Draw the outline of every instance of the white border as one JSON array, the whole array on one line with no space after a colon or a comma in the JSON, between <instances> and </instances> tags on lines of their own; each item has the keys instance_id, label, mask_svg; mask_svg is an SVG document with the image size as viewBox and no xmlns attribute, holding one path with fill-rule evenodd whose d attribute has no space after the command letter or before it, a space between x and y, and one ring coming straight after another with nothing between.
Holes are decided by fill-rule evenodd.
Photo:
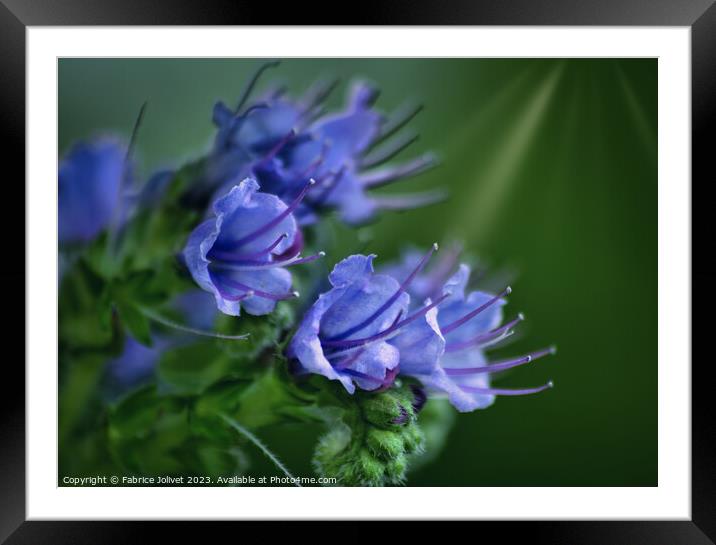
<instances>
[{"instance_id":1,"label":"white border","mask_svg":"<svg viewBox=\"0 0 716 545\"><path fill-rule=\"evenodd\" d=\"M64 28L32 27L27 29L27 324L27 515L29 519L60 518L118 519L125 518L345 518L602 519L690 519L690 207L690 28L549 28L541 27L305 28L180 27L162 28ZM56 343L57 312L56 251L57 58L75 56L255 57L309 56L504 57L659 57L658 156L659 321L658 488L358 488L57 488L56 431L57 384Z\"/></svg>"}]
</instances>

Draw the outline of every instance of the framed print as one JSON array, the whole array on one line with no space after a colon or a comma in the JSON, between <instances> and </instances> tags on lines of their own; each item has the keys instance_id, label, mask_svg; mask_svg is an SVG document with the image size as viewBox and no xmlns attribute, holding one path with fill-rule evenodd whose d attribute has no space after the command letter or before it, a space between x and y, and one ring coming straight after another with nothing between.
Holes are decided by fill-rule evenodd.
<instances>
[{"instance_id":1,"label":"framed print","mask_svg":"<svg viewBox=\"0 0 716 545\"><path fill-rule=\"evenodd\" d=\"M130 542L137 528L120 520L500 520L505 532L546 543L612 541L707 543L715 536L712 429L704 364L692 356L691 339L709 320L692 319L691 288L713 276L713 259L692 257L693 241L710 233L691 193L709 169L706 137L713 125L715 8L702 1L671 10L567 8L558 16L533 3L521 13L461 5L462 11L429 6L400 14L378 9L346 26L259 26L272 18L226 20L216 27L213 11L186 5L170 14L107 5L89 11L67 1L65 10L48 10L34 3L3 8L4 69L10 81L2 102L18 178L25 178L24 219L6 215L8 235L25 225L23 270L8 264L9 311L25 282L25 373L11 368L6 388L3 535L9 543L73 541L93 530Z\"/></svg>"}]
</instances>

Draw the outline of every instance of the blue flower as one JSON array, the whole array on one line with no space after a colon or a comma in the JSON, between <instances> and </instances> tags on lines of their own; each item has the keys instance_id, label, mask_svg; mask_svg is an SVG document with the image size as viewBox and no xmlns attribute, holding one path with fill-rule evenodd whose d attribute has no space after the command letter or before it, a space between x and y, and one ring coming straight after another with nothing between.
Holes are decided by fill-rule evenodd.
<instances>
[{"instance_id":1,"label":"blue flower","mask_svg":"<svg viewBox=\"0 0 716 545\"><path fill-rule=\"evenodd\" d=\"M126 147L114 139L102 139L94 141L76 144L59 164L58 188L59 240L64 243L78 243L91 241L110 224L115 213L120 194L124 172Z\"/></svg>"},{"instance_id":2,"label":"blue flower","mask_svg":"<svg viewBox=\"0 0 716 545\"><path fill-rule=\"evenodd\" d=\"M228 180L251 175L251 165L257 161L262 161L271 156L272 149L294 134L294 127L298 122L302 112L300 106L279 97L269 97L265 101L261 101L249 107L243 112L233 111L221 101L214 106L213 121L218 129L208 164L206 176L210 185L222 184Z\"/></svg>"},{"instance_id":3,"label":"blue flower","mask_svg":"<svg viewBox=\"0 0 716 545\"><path fill-rule=\"evenodd\" d=\"M300 224L313 223L319 210L336 209L345 223L356 224L370 220L378 210L413 208L444 199L443 191L432 191L409 195L372 195L369 190L418 174L434 166L435 158L428 154L403 164L380 167L417 139L415 135L388 140L412 118L419 109L406 110L391 121L372 107L379 92L369 84L359 82L352 86L346 108L338 113L323 115L323 103L332 87L316 86L299 99L292 100L280 91L269 91L242 110L243 103L234 111L220 101L215 107L213 118L218 129L212 153L207 163L204 183L210 188L217 188L216 196L224 195L230 180L247 177L256 178L264 192L272 193L288 203L296 197L309 179L316 180L316 185L296 211L295 215Z\"/></svg>"},{"instance_id":4,"label":"blue flower","mask_svg":"<svg viewBox=\"0 0 716 545\"><path fill-rule=\"evenodd\" d=\"M332 289L320 295L312 307L308 310L287 349L287 355L298 363L298 372L319 374L333 380L339 380L349 393L354 393L356 385L363 390L376 390L391 386L402 358L399 349L388 341L406 327L422 318L434 308L435 304L424 307L409 315L410 297L406 291L406 285L387 275L373 273L373 255L366 256L358 254L348 257L336 265L329 278Z\"/></svg>"},{"instance_id":5,"label":"blue flower","mask_svg":"<svg viewBox=\"0 0 716 545\"><path fill-rule=\"evenodd\" d=\"M278 195L294 195L308 177L317 180L316 187L307 197L298 215L302 222L312 221L317 211L324 209L337 209L343 221L354 225L370 220L378 210L410 208L435 201L443 196L434 192L405 196L377 196L369 194L369 190L422 172L433 166L435 161L432 155L427 155L401 165L369 170L390 159L416 139L412 137L383 146L376 152L368 152L372 147L386 137L386 118L372 107L378 93L373 87L363 82L352 85L346 108L342 112L318 118L300 132L288 133L284 141L277 141L277 147L268 155L252 166L252 173L261 181L266 180Z\"/></svg>"},{"instance_id":6,"label":"blue flower","mask_svg":"<svg viewBox=\"0 0 716 545\"><path fill-rule=\"evenodd\" d=\"M389 341L401 352L400 373L418 379L430 392L447 394L451 403L461 412L467 412L488 407L494 402L496 395L522 395L539 392L552 386L551 382L536 388L512 389L493 388L490 383L490 374L528 363L540 357L554 352L553 348L535 352L522 357L489 363L484 349L512 334L512 328L524 318L521 314L501 327L504 297L512 291L509 287L497 295L476 291L465 294L471 268L462 263L456 273L447 280L442 287L438 305L425 315L424 319L410 324ZM426 281L421 288L432 292L434 285ZM425 257L415 270L420 271L424 267Z\"/></svg>"},{"instance_id":7,"label":"blue flower","mask_svg":"<svg viewBox=\"0 0 716 545\"><path fill-rule=\"evenodd\" d=\"M122 354L107 363L107 371L112 382L111 386L120 393L138 385L150 379L154 374L157 362L168 345L168 339L156 339L150 348L127 335Z\"/></svg>"},{"instance_id":8,"label":"blue flower","mask_svg":"<svg viewBox=\"0 0 716 545\"><path fill-rule=\"evenodd\" d=\"M292 282L291 275L284 267L316 260L323 252L303 259L299 254L303 248L303 239L292 213L301 202L311 184L306 184L303 190L291 204L287 205L274 195L258 192L259 186L255 180L246 178L213 204L214 217L199 225L191 234L184 252L186 264L194 279L201 288L214 295L219 310L227 314L238 316L242 307L250 314L263 315L272 312L277 301L296 297L298 293L290 291Z\"/></svg>"}]
</instances>

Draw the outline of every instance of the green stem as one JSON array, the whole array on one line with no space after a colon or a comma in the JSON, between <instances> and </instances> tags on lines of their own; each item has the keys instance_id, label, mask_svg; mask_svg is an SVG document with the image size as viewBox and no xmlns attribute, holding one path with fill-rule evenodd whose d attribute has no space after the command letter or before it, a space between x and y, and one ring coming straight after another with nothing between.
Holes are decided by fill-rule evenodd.
<instances>
[{"instance_id":1,"label":"green stem","mask_svg":"<svg viewBox=\"0 0 716 545\"><path fill-rule=\"evenodd\" d=\"M266 445L251 432L245 428L233 419L222 413L218 414L233 428L239 433L245 437L250 441L286 475L297 487L301 487L300 483L295 478L279 459L276 455L271 452Z\"/></svg>"},{"instance_id":2,"label":"green stem","mask_svg":"<svg viewBox=\"0 0 716 545\"><path fill-rule=\"evenodd\" d=\"M163 316L144 306L137 305L138 310L148 318L167 327L195 335L214 338L226 340L244 340L249 337L249 334L235 335L229 335L220 333L201 330L177 323L164 316Z\"/></svg>"}]
</instances>

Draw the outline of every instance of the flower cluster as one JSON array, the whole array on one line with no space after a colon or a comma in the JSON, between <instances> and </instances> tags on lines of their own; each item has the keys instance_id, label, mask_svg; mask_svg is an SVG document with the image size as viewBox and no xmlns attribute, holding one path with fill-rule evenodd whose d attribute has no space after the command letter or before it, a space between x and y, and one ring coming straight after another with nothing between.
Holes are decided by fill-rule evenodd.
<instances>
[{"instance_id":1,"label":"flower cluster","mask_svg":"<svg viewBox=\"0 0 716 545\"><path fill-rule=\"evenodd\" d=\"M400 375L416 378L430 391L444 393L458 410L464 412L489 406L497 395L520 395L539 392L552 386L551 382L539 387L513 390L492 388L489 383L490 374L528 363L555 350L547 349L517 358L488 364L483 349L510 335L514 326L522 319L522 315L503 325L501 307L510 288L497 295L476 291L465 293L471 269L462 263L456 273L438 284L436 299L427 298L422 305L411 304L411 284L416 281L431 255L438 248L436 244L401 281L390 275L374 273L373 256L353 255L338 263L329 277L332 289L322 294L307 313L288 347L287 355L299 362L299 372L320 374L330 379L340 381L349 393L354 393L356 387L366 390L380 390L390 387Z\"/></svg>"},{"instance_id":2,"label":"flower cluster","mask_svg":"<svg viewBox=\"0 0 716 545\"><path fill-rule=\"evenodd\" d=\"M377 90L363 81L352 86L346 109L338 113L321 116L322 106L332 86L318 85L296 101L291 99L282 92L271 91L245 107L242 103L233 111L220 101L214 108L214 123L219 127L207 169L206 182L211 187L219 186L219 193L229 190L233 179L246 176L257 180L263 190L276 195L286 202L292 201L302 193L308 181L313 180L315 185L295 213L301 224L314 223L322 210L336 209L344 221L353 224L370 220L379 209L402 209L430 203L442 199L442 191L389 197L371 195L369 190L423 172L436 164L435 158L429 154L398 165L380 167L416 139L412 134L394 136L415 113L415 108L400 112L390 121L372 107L378 95Z\"/></svg>"},{"instance_id":3,"label":"flower cluster","mask_svg":"<svg viewBox=\"0 0 716 545\"><path fill-rule=\"evenodd\" d=\"M396 484L404 481L408 460L422 451L423 437L417 416L430 399L445 397L460 413L487 408L497 397L537 393L553 384L521 389L497 388L490 383L494 374L529 363L554 351L550 348L507 360L489 361L487 351L509 337L522 318L521 314L503 323L503 310L510 288L494 293L470 288L470 268L455 247L434 260L437 243L424 254L409 252L399 261L375 271L375 255L349 255L328 247L335 264L327 279L315 262L327 253L316 248L328 211L350 226L366 222L382 210L414 208L443 199L443 191L387 196L370 190L426 171L437 163L432 153L397 163L393 160L417 138L403 129L420 108L406 108L389 117L375 107L378 89L363 81L351 85L345 107L327 114L325 104L333 85L318 84L296 99L281 88L270 88L252 100L253 87L266 65L250 83L234 109L219 101L212 114L217 133L205 157L180 169L155 173L143 184L134 173L131 154L138 124L128 145L108 137L73 147L59 165L59 236L63 273L60 279L60 356L64 369L81 369L69 362L79 354L105 355L113 400L129 395L128 403L108 411L112 432L98 435L122 442L107 448L119 454L138 437L153 436L131 427L156 410L156 418L187 409L192 426L171 437L185 442L171 450L189 452L204 440L224 456L233 436L217 431L217 417L237 430L309 415L333 426L317 447L314 463L319 472L340 474L346 484ZM344 414L338 421L327 408L331 398ZM172 394L198 397L190 404L168 399ZM233 346L204 340L192 347L193 335L218 339ZM162 398L139 388L153 381ZM297 284L309 295L298 303ZM195 453L184 459L206 459ZM170 425L182 425L184 415ZM181 324L166 316L179 315ZM93 384L83 378L75 384Z\"/></svg>"}]
</instances>

